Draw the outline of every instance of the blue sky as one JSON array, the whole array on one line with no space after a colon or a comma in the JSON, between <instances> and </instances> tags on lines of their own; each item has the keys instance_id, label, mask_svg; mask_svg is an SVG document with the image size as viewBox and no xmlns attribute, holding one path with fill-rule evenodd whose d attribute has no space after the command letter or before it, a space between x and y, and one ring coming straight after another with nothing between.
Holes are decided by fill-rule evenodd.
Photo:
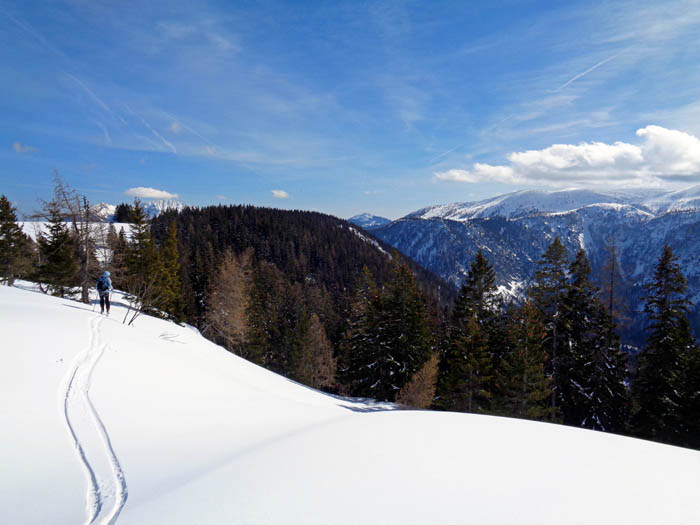
<instances>
[{"instance_id":1,"label":"blue sky","mask_svg":"<svg viewBox=\"0 0 700 525\"><path fill-rule=\"evenodd\" d=\"M239 203L321 211L344 217L367 211L395 219L425 205L479 199L523 188L596 187L683 187L700 182L700 3L696 1L564 2L513 1L209 2L6 1L0 0L0 188L25 214L37 208L37 197L49 197L53 170L95 202L115 203L170 194L191 205Z\"/></svg>"}]
</instances>

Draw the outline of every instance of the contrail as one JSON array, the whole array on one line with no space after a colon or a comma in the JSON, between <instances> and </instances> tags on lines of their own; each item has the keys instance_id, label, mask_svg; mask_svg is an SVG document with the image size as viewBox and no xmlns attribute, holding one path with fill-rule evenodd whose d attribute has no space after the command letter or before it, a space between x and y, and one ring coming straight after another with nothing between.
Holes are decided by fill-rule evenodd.
<instances>
[{"instance_id":1,"label":"contrail","mask_svg":"<svg viewBox=\"0 0 700 525\"><path fill-rule=\"evenodd\" d=\"M3 8L0 8L0 12L2 13L16 25L21 29L39 41L44 48L58 55L62 58L68 58L65 54L50 43L37 31L31 26L28 23L22 22L16 18Z\"/></svg>"},{"instance_id":2,"label":"contrail","mask_svg":"<svg viewBox=\"0 0 700 525\"><path fill-rule=\"evenodd\" d=\"M118 115L100 98L91 90L88 87L88 86L77 77L65 71L63 71L64 74L75 82L82 89L87 93L94 102L113 117L119 120L124 124L127 125L126 121L119 115Z\"/></svg>"},{"instance_id":3,"label":"contrail","mask_svg":"<svg viewBox=\"0 0 700 525\"><path fill-rule=\"evenodd\" d=\"M451 153L464 146L464 144L460 144L460 145L454 147L436 156L429 160L428 164L432 164L437 160Z\"/></svg>"},{"instance_id":4,"label":"contrail","mask_svg":"<svg viewBox=\"0 0 700 525\"><path fill-rule=\"evenodd\" d=\"M563 84L558 88L554 91L560 91L568 86L575 81L598 68L608 62L619 56L620 53L616 53L616 54L603 60L585 71L576 75Z\"/></svg>"},{"instance_id":5,"label":"contrail","mask_svg":"<svg viewBox=\"0 0 700 525\"><path fill-rule=\"evenodd\" d=\"M172 153L177 154L177 151L173 144L168 141L154 129L146 122L144 118L139 115L137 115L144 125L170 149Z\"/></svg>"},{"instance_id":6,"label":"contrail","mask_svg":"<svg viewBox=\"0 0 700 525\"><path fill-rule=\"evenodd\" d=\"M177 118L165 111L162 113L167 116L167 117L175 122L179 123L182 127L184 129L188 131L208 144L215 147L219 147L217 145L190 127L183 123L181 119Z\"/></svg>"}]
</instances>

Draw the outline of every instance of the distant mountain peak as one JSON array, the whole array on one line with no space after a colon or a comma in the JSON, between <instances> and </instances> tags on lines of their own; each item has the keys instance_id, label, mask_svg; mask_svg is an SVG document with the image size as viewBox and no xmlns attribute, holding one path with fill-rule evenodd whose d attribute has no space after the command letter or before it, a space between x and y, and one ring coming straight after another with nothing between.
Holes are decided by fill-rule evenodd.
<instances>
[{"instance_id":1,"label":"distant mountain peak","mask_svg":"<svg viewBox=\"0 0 700 525\"><path fill-rule=\"evenodd\" d=\"M378 228L387 224L391 223L392 221L386 218L378 216L368 213L361 213L363 214L356 215L348 219L348 223L349 222L366 230L370 230Z\"/></svg>"}]
</instances>

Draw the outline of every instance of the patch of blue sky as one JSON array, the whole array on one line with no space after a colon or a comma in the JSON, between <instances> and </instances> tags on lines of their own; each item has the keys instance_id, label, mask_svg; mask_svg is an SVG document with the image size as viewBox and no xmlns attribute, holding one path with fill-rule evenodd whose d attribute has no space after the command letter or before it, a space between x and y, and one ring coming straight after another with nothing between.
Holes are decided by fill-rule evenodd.
<instances>
[{"instance_id":1,"label":"patch of blue sky","mask_svg":"<svg viewBox=\"0 0 700 525\"><path fill-rule=\"evenodd\" d=\"M166 191L193 205L227 202L317 210L344 217L367 211L392 218L430 204L479 199L515 189L586 184L586 174L599 168L606 178L592 177L590 184L691 184L699 182L700 160L695 163L695 137L700 135L700 5L690 0L586 2L503 1L499 2L190 2L17 1L0 2L0 71L4 82L0 106L0 189L26 213L36 208L36 195L46 195L54 168L74 187L86 188L92 201L125 202L127 188L146 187ZM669 159L684 148L690 152L684 164ZM666 131L636 134L652 124ZM285 191L286 199L275 198L273 191ZM630 148L613 148L619 141Z\"/></svg>"}]
</instances>

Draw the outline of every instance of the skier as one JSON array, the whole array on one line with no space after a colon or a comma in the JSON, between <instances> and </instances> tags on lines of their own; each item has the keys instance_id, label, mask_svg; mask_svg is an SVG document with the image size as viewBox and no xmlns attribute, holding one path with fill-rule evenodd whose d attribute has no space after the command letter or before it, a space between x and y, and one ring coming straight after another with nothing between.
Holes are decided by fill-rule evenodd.
<instances>
[{"instance_id":1,"label":"skier","mask_svg":"<svg viewBox=\"0 0 700 525\"><path fill-rule=\"evenodd\" d=\"M100 299L101 313L104 314L106 304L107 315L109 315L110 309L110 302L109 295L112 290L112 284L109 271L106 271L98 278L96 286Z\"/></svg>"}]
</instances>

